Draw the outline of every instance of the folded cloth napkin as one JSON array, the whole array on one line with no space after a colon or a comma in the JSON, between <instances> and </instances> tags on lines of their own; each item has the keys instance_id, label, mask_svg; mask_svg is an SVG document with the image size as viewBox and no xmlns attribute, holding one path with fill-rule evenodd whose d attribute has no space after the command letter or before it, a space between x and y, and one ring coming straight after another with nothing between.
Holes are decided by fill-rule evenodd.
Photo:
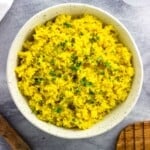
<instances>
[{"instance_id":1,"label":"folded cloth napkin","mask_svg":"<svg viewBox=\"0 0 150 150\"><path fill-rule=\"evenodd\" d=\"M11 6L13 2L13 0L0 0L0 22L5 15Z\"/></svg>"}]
</instances>

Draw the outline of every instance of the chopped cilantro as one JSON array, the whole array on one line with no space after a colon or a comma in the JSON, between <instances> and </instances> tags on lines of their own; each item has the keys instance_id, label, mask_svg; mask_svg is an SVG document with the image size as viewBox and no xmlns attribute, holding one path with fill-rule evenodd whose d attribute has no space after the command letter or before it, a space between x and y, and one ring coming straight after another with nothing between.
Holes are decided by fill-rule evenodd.
<instances>
[{"instance_id":1,"label":"chopped cilantro","mask_svg":"<svg viewBox=\"0 0 150 150\"><path fill-rule=\"evenodd\" d=\"M62 46L64 48L66 44L66 42L60 42L60 46Z\"/></svg>"},{"instance_id":2,"label":"chopped cilantro","mask_svg":"<svg viewBox=\"0 0 150 150\"><path fill-rule=\"evenodd\" d=\"M100 75L104 75L106 73L104 71L100 71Z\"/></svg>"},{"instance_id":3,"label":"chopped cilantro","mask_svg":"<svg viewBox=\"0 0 150 150\"><path fill-rule=\"evenodd\" d=\"M82 89L77 88L74 90L74 94L79 94L81 90Z\"/></svg>"},{"instance_id":4,"label":"chopped cilantro","mask_svg":"<svg viewBox=\"0 0 150 150\"><path fill-rule=\"evenodd\" d=\"M76 65L78 67L80 67L82 63L81 62L77 62Z\"/></svg>"},{"instance_id":5,"label":"chopped cilantro","mask_svg":"<svg viewBox=\"0 0 150 150\"><path fill-rule=\"evenodd\" d=\"M105 63L104 61L104 66L108 68L112 67L111 66L110 63L106 61Z\"/></svg>"},{"instance_id":6,"label":"chopped cilantro","mask_svg":"<svg viewBox=\"0 0 150 150\"><path fill-rule=\"evenodd\" d=\"M87 77L84 77L80 80L80 84L84 86L92 86L92 82L89 81L85 78Z\"/></svg>"},{"instance_id":7,"label":"chopped cilantro","mask_svg":"<svg viewBox=\"0 0 150 150\"><path fill-rule=\"evenodd\" d=\"M119 71L119 69L113 69L113 71Z\"/></svg>"},{"instance_id":8,"label":"chopped cilantro","mask_svg":"<svg viewBox=\"0 0 150 150\"><path fill-rule=\"evenodd\" d=\"M81 62L77 62L77 63L70 66L71 70L74 71L78 71L82 63Z\"/></svg>"},{"instance_id":9,"label":"chopped cilantro","mask_svg":"<svg viewBox=\"0 0 150 150\"><path fill-rule=\"evenodd\" d=\"M88 99L86 102L90 104L93 104L94 103L94 99Z\"/></svg>"},{"instance_id":10,"label":"chopped cilantro","mask_svg":"<svg viewBox=\"0 0 150 150\"><path fill-rule=\"evenodd\" d=\"M68 40L66 40L61 42L57 45L59 46L63 49L66 47L67 41Z\"/></svg>"},{"instance_id":11,"label":"chopped cilantro","mask_svg":"<svg viewBox=\"0 0 150 150\"><path fill-rule=\"evenodd\" d=\"M92 43L96 42L100 39L98 35L97 34L93 34L91 38L89 38L89 41Z\"/></svg>"},{"instance_id":12,"label":"chopped cilantro","mask_svg":"<svg viewBox=\"0 0 150 150\"><path fill-rule=\"evenodd\" d=\"M62 108L61 107L57 107L56 110L57 113L61 113L62 112Z\"/></svg>"},{"instance_id":13,"label":"chopped cilantro","mask_svg":"<svg viewBox=\"0 0 150 150\"><path fill-rule=\"evenodd\" d=\"M48 73L52 76L56 76L56 75L55 71L52 70Z\"/></svg>"},{"instance_id":14,"label":"chopped cilantro","mask_svg":"<svg viewBox=\"0 0 150 150\"><path fill-rule=\"evenodd\" d=\"M71 60L74 64L78 59L78 56L77 56L73 53L71 56Z\"/></svg>"},{"instance_id":15,"label":"chopped cilantro","mask_svg":"<svg viewBox=\"0 0 150 150\"><path fill-rule=\"evenodd\" d=\"M52 81L55 81L56 79L56 77L54 77L53 76Z\"/></svg>"},{"instance_id":16,"label":"chopped cilantro","mask_svg":"<svg viewBox=\"0 0 150 150\"><path fill-rule=\"evenodd\" d=\"M62 76L61 72L57 72L57 73L53 70L52 69L49 73L51 76L55 78L58 77L60 78Z\"/></svg>"},{"instance_id":17,"label":"chopped cilantro","mask_svg":"<svg viewBox=\"0 0 150 150\"><path fill-rule=\"evenodd\" d=\"M33 113L35 113L35 107L34 106L30 106Z\"/></svg>"},{"instance_id":18,"label":"chopped cilantro","mask_svg":"<svg viewBox=\"0 0 150 150\"><path fill-rule=\"evenodd\" d=\"M63 75L63 79L65 80L69 80L68 79L67 75Z\"/></svg>"},{"instance_id":19,"label":"chopped cilantro","mask_svg":"<svg viewBox=\"0 0 150 150\"><path fill-rule=\"evenodd\" d=\"M72 27L72 25L70 23L66 22L64 22L63 25L68 28Z\"/></svg>"},{"instance_id":20,"label":"chopped cilantro","mask_svg":"<svg viewBox=\"0 0 150 150\"><path fill-rule=\"evenodd\" d=\"M40 99L38 103L41 107L43 105L43 101L41 100Z\"/></svg>"},{"instance_id":21,"label":"chopped cilantro","mask_svg":"<svg viewBox=\"0 0 150 150\"><path fill-rule=\"evenodd\" d=\"M40 84L42 82L43 78L38 77L34 78L35 85L36 84Z\"/></svg>"},{"instance_id":22,"label":"chopped cilantro","mask_svg":"<svg viewBox=\"0 0 150 150\"><path fill-rule=\"evenodd\" d=\"M70 68L72 71L77 71L79 68L74 65L71 65Z\"/></svg>"}]
</instances>

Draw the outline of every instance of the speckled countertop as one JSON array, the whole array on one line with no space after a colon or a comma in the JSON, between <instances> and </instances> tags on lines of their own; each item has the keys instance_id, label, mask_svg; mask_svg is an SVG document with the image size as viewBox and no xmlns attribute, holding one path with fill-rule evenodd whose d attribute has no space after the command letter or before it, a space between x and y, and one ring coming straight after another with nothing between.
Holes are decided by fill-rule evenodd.
<instances>
[{"instance_id":1,"label":"speckled countertop","mask_svg":"<svg viewBox=\"0 0 150 150\"><path fill-rule=\"evenodd\" d=\"M124 127L128 124L135 121L150 120L150 70L150 13L150 5L136 6L132 6L128 5L121 0L69 0L19 0L15 0L10 10L5 17L0 23L0 111L19 132L30 145L33 150L111 150L115 149L115 145L118 133ZM102 135L87 139L77 140L70 140L62 139L46 134L30 124L20 113L14 104L9 93L6 81L6 62L9 49L12 42L15 36L24 23L32 16L39 11L45 8L58 4L68 2L78 2L90 4L101 8L107 11L112 14L116 17L126 26L133 36L137 44L142 57L143 62L144 66L144 82L142 92L137 104L129 115L117 126L108 132ZM9 147L0 136L0 150L9 150Z\"/></svg>"}]
</instances>

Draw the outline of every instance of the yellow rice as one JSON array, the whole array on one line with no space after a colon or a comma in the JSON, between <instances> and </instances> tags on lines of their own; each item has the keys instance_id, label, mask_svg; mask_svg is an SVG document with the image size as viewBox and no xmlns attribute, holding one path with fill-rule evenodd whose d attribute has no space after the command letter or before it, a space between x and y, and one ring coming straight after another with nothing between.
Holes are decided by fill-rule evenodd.
<instances>
[{"instance_id":1,"label":"yellow rice","mask_svg":"<svg viewBox=\"0 0 150 150\"><path fill-rule=\"evenodd\" d=\"M72 16L63 14L56 17L56 18L36 27L30 39L25 42L22 49L18 54L18 65L15 69L18 80L18 86L22 94L25 96L30 107L39 119L62 127L69 128L87 129L105 117L113 109L119 104L125 101L127 97L131 87L134 74L134 70L132 62L132 55L128 48L121 43L119 39L116 31L112 25L107 25L97 18L91 15Z\"/></svg>"}]
</instances>

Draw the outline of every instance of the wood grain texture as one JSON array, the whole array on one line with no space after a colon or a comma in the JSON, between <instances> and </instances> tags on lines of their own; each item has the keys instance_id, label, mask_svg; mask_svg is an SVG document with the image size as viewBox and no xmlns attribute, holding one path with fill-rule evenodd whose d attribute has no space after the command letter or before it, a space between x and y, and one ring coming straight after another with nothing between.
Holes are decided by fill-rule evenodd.
<instances>
[{"instance_id":1,"label":"wood grain texture","mask_svg":"<svg viewBox=\"0 0 150 150\"><path fill-rule=\"evenodd\" d=\"M9 124L4 118L4 116L3 118L1 114L0 117L0 135L7 141L10 146L12 150L30 150L29 146L25 143L25 142L18 134Z\"/></svg>"},{"instance_id":2,"label":"wood grain texture","mask_svg":"<svg viewBox=\"0 0 150 150\"><path fill-rule=\"evenodd\" d=\"M116 146L116 150L150 150L150 121L147 121L143 122L139 122L128 126L121 131L118 137L118 140Z\"/></svg>"}]
</instances>

